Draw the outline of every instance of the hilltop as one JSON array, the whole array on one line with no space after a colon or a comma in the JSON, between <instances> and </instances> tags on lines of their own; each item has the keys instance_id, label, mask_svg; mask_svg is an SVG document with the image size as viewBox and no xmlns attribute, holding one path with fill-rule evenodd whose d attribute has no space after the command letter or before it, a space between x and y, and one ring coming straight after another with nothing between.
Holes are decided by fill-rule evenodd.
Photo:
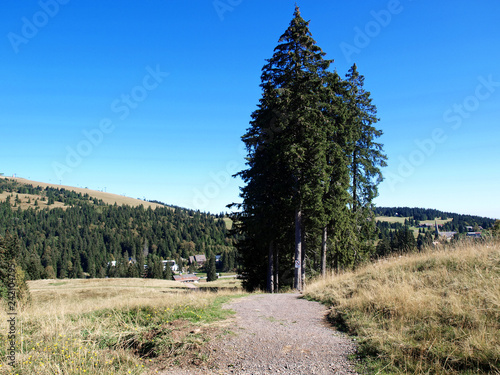
<instances>
[{"instance_id":1,"label":"hilltop","mask_svg":"<svg viewBox=\"0 0 500 375\"><path fill-rule=\"evenodd\" d=\"M163 205L155 203L111 193L84 188L40 182L17 177L10 177L0 176L0 183L3 181L8 181L22 185L35 187L39 187L43 189L50 188L58 190L62 189L85 195L101 200L106 204L113 205L116 203L118 205L128 205L132 207L137 207L142 205L146 208L150 207L153 208L163 207ZM25 208L28 206L27 202L28 198L34 200L31 195L41 195L39 194L23 194L27 196L20 198L25 203L25 205L20 208ZM0 194L0 201L4 201L7 195L5 192ZM54 207L61 206L62 205L57 205Z\"/></svg>"}]
</instances>

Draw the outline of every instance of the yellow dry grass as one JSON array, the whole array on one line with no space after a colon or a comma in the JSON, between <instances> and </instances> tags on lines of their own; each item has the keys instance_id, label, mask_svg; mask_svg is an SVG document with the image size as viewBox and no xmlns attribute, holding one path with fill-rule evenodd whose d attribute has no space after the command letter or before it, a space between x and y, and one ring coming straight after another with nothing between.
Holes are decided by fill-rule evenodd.
<instances>
[{"instance_id":1,"label":"yellow dry grass","mask_svg":"<svg viewBox=\"0 0 500 375\"><path fill-rule=\"evenodd\" d=\"M499 373L500 361L500 242L494 241L481 243L467 242L461 243L452 248L435 250L431 249L423 253L388 259L355 271L320 279L307 286L306 296L332 305L331 318L352 333L360 336L362 353L378 358L376 365L379 371L386 366L382 373L450 374L461 373Z\"/></svg>"},{"instance_id":2,"label":"yellow dry grass","mask_svg":"<svg viewBox=\"0 0 500 375\"><path fill-rule=\"evenodd\" d=\"M234 291L214 293L188 290L181 284L174 281L139 279L96 279L84 280L65 279L29 281L32 303L18 307L16 319L17 339L15 373L9 365L6 356L0 357L0 374L133 374L154 373L154 368L161 368L162 363L170 364L173 360L181 361L184 354L196 359L196 350L207 338L208 333L213 329L213 321L224 317L217 305L221 298L238 293ZM3 310L0 314L0 336L4 342L9 328L7 321L8 315Z\"/></svg>"},{"instance_id":3,"label":"yellow dry grass","mask_svg":"<svg viewBox=\"0 0 500 375\"><path fill-rule=\"evenodd\" d=\"M46 311L58 310L68 313L86 312L104 308L120 309L119 308L139 306L143 304L151 305L165 299L167 294L169 304L173 301L172 297L177 295L169 292L182 292L185 286L179 282L154 279L124 278L106 278L104 279L78 279L44 280L29 281L28 285L34 301L30 311L40 315L52 314Z\"/></svg>"},{"instance_id":4,"label":"yellow dry grass","mask_svg":"<svg viewBox=\"0 0 500 375\"><path fill-rule=\"evenodd\" d=\"M404 224L405 220L409 220L411 218L409 217L393 217L381 216L377 216L375 221L394 223L398 222L399 223ZM430 220L420 221L421 224L429 224L434 225L436 221L437 223L438 224L444 224L453 220L452 218L445 219L437 218L435 219L437 220Z\"/></svg>"},{"instance_id":5,"label":"yellow dry grass","mask_svg":"<svg viewBox=\"0 0 500 375\"><path fill-rule=\"evenodd\" d=\"M57 189L61 189L61 188L83 194L87 194L90 196L104 201L104 203L112 205L116 203L118 205L128 205L132 207L136 207L142 205L146 208L151 207L151 208L164 207L164 206L158 204L120 195L83 188L39 182L17 177L10 177L0 176L0 178L12 180L22 184L30 184L34 186L47 187L51 187Z\"/></svg>"},{"instance_id":6,"label":"yellow dry grass","mask_svg":"<svg viewBox=\"0 0 500 375\"><path fill-rule=\"evenodd\" d=\"M41 196L37 195L29 194L17 194L8 192L0 193L0 201L5 201L9 195L10 196L10 200L12 207L16 202L16 194L21 202L16 205L17 207L21 207L22 211L30 207L35 208L35 202L38 198L38 206L40 209L47 208L62 208L64 209L68 207L61 202L54 202L54 204L50 206L47 204L47 200L43 201L41 200Z\"/></svg>"}]
</instances>

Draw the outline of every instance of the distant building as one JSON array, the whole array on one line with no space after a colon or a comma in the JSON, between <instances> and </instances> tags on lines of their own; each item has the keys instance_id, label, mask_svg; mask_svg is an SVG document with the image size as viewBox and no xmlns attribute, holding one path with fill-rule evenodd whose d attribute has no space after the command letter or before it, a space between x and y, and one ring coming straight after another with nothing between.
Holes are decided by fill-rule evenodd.
<instances>
[{"instance_id":1,"label":"distant building","mask_svg":"<svg viewBox=\"0 0 500 375\"><path fill-rule=\"evenodd\" d=\"M481 232L469 232L465 235L468 237L477 238L481 238Z\"/></svg>"},{"instance_id":2,"label":"distant building","mask_svg":"<svg viewBox=\"0 0 500 375\"><path fill-rule=\"evenodd\" d=\"M172 271L175 272L179 271L179 266L176 264L175 260L162 260L163 266L163 270L165 270L167 266L168 265L169 265Z\"/></svg>"},{"instance_id":3,"label":"distant building","mask_svg":"<svg viewBox=\"0 0 500 375\"><path fill-rule=\"evenodd\" d=\"M443 225L438 225L436 221L435 223L435 229L436 233L438 236L438 238L443 237L448 241L450 241L454 236L454 235L458 233L453 231L447 232L441 232L439 231L439 227Z\"/></svg>"},{"instance_id":4,"label":"distant building","mask_svg":"<svg viewBox=\"0 0 500 375\"><path fill-rule=\"evenodd\" d=\"M430 223L422 223L417 227L422 228L426 228L433 227L434 225ZM439 227L439 224L438 225Z\"/></svg>"},{"instance_id":5,"label":"distant building","mask_svg":"<svg viewBox=\"0 0 500 375\"><path fill-rule=\"evenodd\" d=\"M199 266L203 266L206 261L206 256L202 254L199 255L189 256L189 264L195 264Z\"/></svg>"},{"instance_id":6,"label":"distant building","mask_svg":"<svg viewBox=\"0 0 500 375\"><path fill-rule=\"evenodd\" d=\"M198 282L200 278L193 274L186 274L184 275L174 275L174 280L177 281L185 283L190 282Z\"/></svg>"}]
</instances>

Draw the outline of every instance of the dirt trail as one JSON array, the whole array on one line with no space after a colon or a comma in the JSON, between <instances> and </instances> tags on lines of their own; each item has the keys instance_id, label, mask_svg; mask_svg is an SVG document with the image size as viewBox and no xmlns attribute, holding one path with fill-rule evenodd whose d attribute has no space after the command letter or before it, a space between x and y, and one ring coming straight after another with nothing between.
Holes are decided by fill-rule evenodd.
<instances>
[{"instance_id":1,"label":"dirt trail","mask_svg":"<svg viewBox=\"0 0 500 375\"><path fill-rule=\"evenodd\" d=\"M234 334L226 335L220 339L213 339L205 350L210 359L205 368L179 369L172 369L163 374L187 375L192 374L251 374L255 375L268 374L356 374L347 356L355 352L355 345L351 339L331 328L325 320L326 308L320 304L301 299L299 294L260 294L234 300L226 307L236 311L236 315L231 321L229 328Z\"/></svg>"}]
</instances>

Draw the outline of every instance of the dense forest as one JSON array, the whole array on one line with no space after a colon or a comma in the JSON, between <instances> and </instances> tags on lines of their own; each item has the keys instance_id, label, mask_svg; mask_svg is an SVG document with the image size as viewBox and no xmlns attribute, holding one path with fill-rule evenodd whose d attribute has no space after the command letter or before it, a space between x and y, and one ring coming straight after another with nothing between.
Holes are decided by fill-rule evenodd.
<instances>
[{"instance_id":1,"label":"dense forest","mask_svg":"<svg viewBox=\"0 0 500 375\"><path fill-rule=\"evenodd\" d=\"M27 279L97 277L133 277L146 276L159 278L170 277L169 269L163 272L160 260L174 260L181 266L186 266L189 255L205 254L208 259L216 255L222 255L221 267L227 270L235 268L234 237L228 236L225 222L222 217L175 207L150 208L110 205L90 196L63 189L34 187L9 180L0 180L0 193L6 194L6 199L0 203L0 236L9 235L18 238L18 264L25 271ZM23 210L20 206L22 194L30 194L31 205ZM65 206L55 206L58 201ZM143 267L148 264L146 275Z\"/></svg>"}]
</instances>

